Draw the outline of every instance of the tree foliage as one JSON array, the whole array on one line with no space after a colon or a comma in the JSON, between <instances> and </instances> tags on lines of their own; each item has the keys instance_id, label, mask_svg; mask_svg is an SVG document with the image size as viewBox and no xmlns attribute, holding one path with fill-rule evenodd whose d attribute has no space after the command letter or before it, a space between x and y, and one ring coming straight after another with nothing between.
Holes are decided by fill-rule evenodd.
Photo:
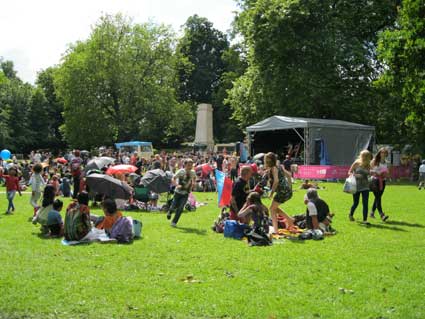
<instances>
[{"instance_id":1,"label":"tree foliage","mask_svg":"<svg viewBox=\"0 0 425 319\"><path fill-rule=\"evenodd\" d=\"M180 56L178 68L179 82L179 97L181 101L185 101L192 105L193 113L196 114L196 105L200 103L211 103L213 106L213 122L214 136L217 141L234 141L239 140L242 134L235 121L231 120L233 110L227 105L224 102L227 97L227 91L233 87L233 81L243 73L245 67L240 55L240 48L230 45L227 35L220 31L214 28L212 23L208 19L195 15L188 18L183 28L184 34L177 46L177 54ZM193 128L195 123L191 123Z\"/></svg>"},{"instance_id":2,"label":"tree foliage","mask_svg":"<svg viewBox=\"0 0 425 319\"><path fill-rule=\"evenodd\" d=\"M273 114L326 118L333 118L370 123L369 110L373 103L374 92L371 83L378 76L380 67L376 62L375 56L377 35L379 31L392 24L396 14L395 1L389 0L376 1L362 0L242 0L240 3L242 10L235 19L236 29L244 36L249 66L244 75L238 79L230 93L229 101L235 111L235 117L244 126Z\"/></svg>"},{"instance_id":3,"label":"tree foliage","mask_svg":"<svg viewBox=\"0 0 425 319\"><path fill-rule=\"evenodd\" d=\"M381 34L378 48L379 58L386 67L382 75L376 83L377 87L387 94L382 100L384 111L387 105L395 105L394 112L388 112L396 117L390 118L396 129L400 125L404 130L396 130L398 138L407 143L413 143L419 150L425 151L424 137L425 133L425 0L404 0L400 9L399 16L393 28L386 30ZM398 115L403 114L402 119Z\"/></svg>"},{"instance_id":4,"label":"tree foliage","mask_svg":"<svg viewBox=\"0 0 425 319\"><path fill-rule=\"evenodd\" d=\"M167 27L150 24L134 24L120 15L116 16L104 16L94 28L88 40L74 44L66 54L61 65L55 74L55 83L58 93L64 104L64 117L65 123L62 130L68 142L73 146L88 148L100 145L108 145L118 140L150 140L156 143L163 143L178 141L185 135L181 124L192 120L192 114L177 101L175 92L176 82L176 56L173 51L174 35Z\"/></svg>"}]
</instances>

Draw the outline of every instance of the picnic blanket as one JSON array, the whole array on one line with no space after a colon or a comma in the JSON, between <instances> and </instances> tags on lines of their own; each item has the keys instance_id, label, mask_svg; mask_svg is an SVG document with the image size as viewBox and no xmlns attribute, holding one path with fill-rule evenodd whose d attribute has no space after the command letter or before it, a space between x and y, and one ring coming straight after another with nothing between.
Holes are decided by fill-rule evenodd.
<instances>
[{"instance_id":1,"label":"picnic blanket","mask_svg":"<svg viewBox=\"0 0 425 319\"><path fill-rule=\"evenodd\" d=\"M82 239L79 241L68 241L65 239L62 240L62 244L66 246L71 246L83 244L86 244L94 242L100 242L104 243L111 242L116 242L116 240L114 239L109 238L108 236L103 229L92 228L90 232Z\"/></svg>"}]
</instances>

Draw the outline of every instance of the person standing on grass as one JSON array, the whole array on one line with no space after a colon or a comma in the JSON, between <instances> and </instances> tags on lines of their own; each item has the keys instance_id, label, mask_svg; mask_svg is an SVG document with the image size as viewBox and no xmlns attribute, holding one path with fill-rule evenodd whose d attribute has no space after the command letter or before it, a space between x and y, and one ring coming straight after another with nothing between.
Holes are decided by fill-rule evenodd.
<instances>
[{"instance_id":1,"label":"person standing on grass","mask_svg":"<svg viewBox=\"0 0 425 319\"><path fill-rule=\"evenodd\" d=\"M356 183L357 191L353 196L353 204L350 211L349 218L350 221L355 221L354 217L354 213L356 209L359 204L360 196L362 197L363 211L363 224L367 225L371 224L367 221L368 215L369 186L368 177L370 173L370 165L372 157L371 153L367 150L362 150L357 160L351 165L349 172L350 176L352 173L356 179Z\"/></svg>"},{"instance_id":2,"label":"person standing on grass","mask_svg":"<svg viewBox=\"0 0 425 319\"><path fill-rule=\"evenodd\" d=\"M186 159L184 163L184 169L180 169L175 175L173 179L173 183L177 183L172 204L167 214L167 219L171 219L172 212L176 212L171 224L172 227L176 227L182 213L187 202L189 194L195 186L196 182L196 174L193 168L193 159Z\"/></svg>"},{"instance_id":3,"label":"person standing on grass","mask_svg":"<svg viewBox=\"0 0 425 319\"><path fill-rule=\"evenodd\" d=\"M3 174L3 170L4 169L0 168L0 177L4 179L5 180L6 188L6 194L8 201L8 207L6 213L7 214L11 214L15 211L15 207L13 201L17 191L21 197L22 196L19 183L19 179L17 175L17 170L15 167L11 167L8 171L9 175L5 175Z\"/></svg>"},{"instance_id":4,"label":"person standing on grass","mask_svg":"<svg viewBox=\"0 0 425 319\"><path fill-rule=\"evenodd\" d=\"M73 195L73 197L75 200L80 192L80 188L81 170L81 166L83 162L83 161L80 156L80 151L75 149L74 153L74 157L71 161L70 163L71 169L71 173L73 177L74 190Z\"/></svg>"},{"instance_id":5,"label":"person standing on grass","mask_svg":"<svg viewBox=\"0 0 425 319\"><path fill-rule=\"evenodd\" d=\"M266 168L266 173L270 182L271 189L270 198L272 199L272 203L270 209L274 231L276 233L278 233L278 216L283 216L286 220L286 225L288 228L293 227L293 220L278 206L288 201L292 197L292 193L291 174L280 166L277 165L277 157L275 153L270 152L265 155L264 159Z\"/></svg>"},{"instance_id":6,"label":"person standing on grass","mask_svg":"<svg viewBox=\"0 0 425 319\"><path fill-rule=\"evenodd\" d=\"M421 188L425 188L425 160L423 160L419 168L419 182L418 189L421 190Z\"/></svg>"},{"instance_id":7,"label":"person standing on grass","mask_svg":"<svg viewBox=\"0 0 425 319\"><path fill-rule=\"evenodd\" d=\"M33 168L33 173L27 185L32 187L32 192L30 200L30 204L33 206L34 210L34 216L40 207L38 202L41 197L43 188L46 184L41 174L43 169L41 164L35 164Z\"/></svg>"},{"instance_id":8,"label":"person standing on grass","mask_svg":"<svg viewBox=\"0 0 425 319\"><path fill-rule=\"evenodd\" d=\"M235 155L231 157L230 158L229 162L230 170L230 178L232 181L233 182L235 181L238 175L238 169L237 171L238 163L238 159Z\"/></svg>"},{"instance_id":9,"label":"person standing on grass","mask_svg":"<svg viewBox=\"0 0 425 319\"><path fill-rule=\"evenodd\" d=\"M376 208L380 215L382 221L386 221L390 216L385 215L382 208L382 197L385 190L386 184L386 179L388 176L388 168L385 160L388 155L388 152L386 148L381 148L377 153L371 163L371 172L373 176L372 181L374 185L372 190L374 195L374 200L370 217L375 219L375 215Z\"/></svg>"}]
</instances>

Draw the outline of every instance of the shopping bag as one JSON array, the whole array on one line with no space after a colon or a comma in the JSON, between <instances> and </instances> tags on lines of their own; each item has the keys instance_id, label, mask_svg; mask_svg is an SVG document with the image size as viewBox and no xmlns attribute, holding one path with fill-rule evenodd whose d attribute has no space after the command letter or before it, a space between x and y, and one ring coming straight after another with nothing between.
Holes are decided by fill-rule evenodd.
<instances>
[{"instance_id":1,"label":"shopping bag","mask_svg":"<svg viewBox=\"0 0 425 319\"><path fill-rule=\"evenodd\" d=\"M343 191L347 193L352 194L356 193L357 191L356 179L354 175L350 175L346 180L344 184Z\"/></svg>"}]
</instances>

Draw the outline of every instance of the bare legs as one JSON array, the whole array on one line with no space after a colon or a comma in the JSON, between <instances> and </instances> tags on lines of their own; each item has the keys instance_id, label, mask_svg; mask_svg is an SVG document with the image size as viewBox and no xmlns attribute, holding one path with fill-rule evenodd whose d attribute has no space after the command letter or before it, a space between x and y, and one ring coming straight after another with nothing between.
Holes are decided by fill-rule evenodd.
<instances>
[{"instance_id":1,"label":"bare legs","mask_svg":"<svg viewBox=\"0 0 425 319\"><path fill-rule=\"evenodd\" d=\"M270 209L272 220L273 227L276 234L278 231L278 216L282 216L286 219L287 223L287 227L289 228L294 226L294 222L292 218L286 214L283 210L279 208L280 203L277 202L273 200Z\"/></svg>"}]
</instances>

